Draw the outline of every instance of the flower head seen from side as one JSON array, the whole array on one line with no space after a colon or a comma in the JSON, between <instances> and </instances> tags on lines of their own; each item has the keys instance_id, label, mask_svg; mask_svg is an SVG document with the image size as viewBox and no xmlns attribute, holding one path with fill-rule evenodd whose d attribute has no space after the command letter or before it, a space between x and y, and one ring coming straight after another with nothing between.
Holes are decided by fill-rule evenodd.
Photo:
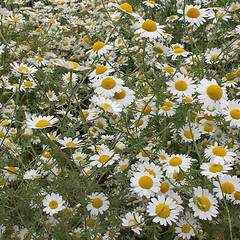
<instances>
[{"instance_id":1,"label":"flower head seen from side","mask_svg":"<svg viewBox=\"0 0 240 240\"><path fill-rule=\"evenodd\" d=\"M216 217L218 213L217 209L218 207L216 198L210 193L208 189L203 189L200 187L196 188L194 188L193 199L192 197L189 201L189 207L191 207L193 209L194 213L194 217L198 217L202 220L209 220L211 221L213 217Z\"/></svg>"},{"instance_id":2,"label":"flower head seen from side","mask_svg":"<svg viewBox=\"0 0 240 240\"><path fill-rule=\"evenodd\" d=\"M227 97L225 88L218 85L217 81L214 79L213 79L210 81L206 79L202 79L198 87L197 91L200 95L198 97L199 101L204 104L204 106L210 110L214 109L215 108L218 110L225 106L226 104Z\"/></svg>"},{"instance_id":3,"label":"flower head seen from side","mask_svg":"<svg viewBox=\"0 0 240 240\"><path fill-rule=\"evenodd\" d=\"M90 202L87 206L87 210L89 210L91 214L92 215L96 215L101 214L109 208L109 201L108 201L106 196L102 193L99 193L95 192L89 196Z\"/></svg>"},{"instance_id":4,"label":"flower head seen from side","mask_svg":"<svg viewBox=\"0 0 240 240\"><path fill-rule=\"evenodd\" d=\"M224 194L227 200L228 200L233 197L236 191L240 192L240 179L236 176L226 175L226 174L224 175L219 177L219 181L214 181L213 183L215 188L213 188L213 190L216 194L216 196L220 199L222 199Z\"/></svg>"},{"instance_id":5,"label":"flower head seen from side","mask_svg":"<svg viewBox=\"0 0 240 240\"><path fill-rule=\"evenodd\" d=\"M34 73L37 72L37 68L30 66L29 66L26 64L19 64L15 62L11 63L10 65L12 68L13 73L17 76L25 75L29 75Z\"/></svg>"},{"instance_id":6,"label":"flower head seen from side","mask_svg":"<svg viewBox=\"0 0 240 240\"><path fill-rule=\"evenodd\" d=\"M159 196L158 194L157 198L155 197L151 199L151 201L147 207L147 212L150 216L154 217L152 221L156 223L160 223L160 225L166 225L164 226L171 225L172 225L173 222L176 222L179 214L179 210L177 210L177 206L175 202L170 198L163 195Z\"/></svg>"},{"instance_id":7,"label":"flower head seen from side","mask_svg":"<svg viewBox=\"0 0 240 240\"><path fill-rule=\"evenodd\" d=\"M64 146L61 148L77 148L81 146L82 144L81 140L77 139L78 138L73 139L70 137L64 137L63 141L62 139L58 139L57 141L62 145Z\"/></svg>"},{"instance_id":8,"label":"flower head seen from side","mask_svg":"<svg viewBox=\"0 0 240 240\"><path fill-rule=\"evenodd\" d=\"M110 45L108 45L101 41L98 41L94 43L92 49L87 52L86 54L90 54L90 57L102 56L106 54L108 54L109 51L113 49L114 48Z\"/></svg>"},{"instance_id":9,"label":"flower head seen from side","mask_svg":"<svg viewBox=\"0 0 240 240\"><path fill-rule=\"evenodd\" d=\"M66 61L61 59L57 59L55 63L54 61L54 64L65 68L69 70L76 71L83 71L89 69L89 67L80 66L77 62L71 61Z\"/></svg>"},{"instance_id":10,"label":"flower head seen from side","mask_svg":"<svg viewBox=\"0 0 240 240\"><path fill-rule=\"evenodd\" d=\"M139 226L142 222L143 224L144 219L138 212L134 213L136 212L129 212L124 216L126 217L122 218L122 226L127 227L131 227L131 230L135 233L140 234L140 233L142 230L143 229Z\"/></svg>"},{"instance_id":11,"label":"flower head seen from side","mask_svg":"<svg viewBox=\"0 0 240 240\"><path fill-rule=\"evenodd\" d=\"M41 116L35 117L37 116L32 116L32 117L27 119L27 127L30 128L41 129L45 128L50 127L57 122L58 122L58 119L53 117L54 116Z\"/></svg>"},{"instance_id":12,"label":"flower head seen from side","mask_svg":"<svg viewBox=\"0 0 240 240\"><path fill-rule=\"evenodd\" d=\"M62 200L62 196L58 195L60 194L50 193L52 194L49 194L44 198L42 202L44 207L43 211L52 216L53 214L57 213L65 208L64 204L66 203Z\"/></svg>"},{"instance_id":13,"label":"flower head seen from side","mask_svg":"<svg viewBox=\"0 0 240 240\"><path fill-rule=\"evenodd\" d=\"M155 195L160 189L160 179L156 178L148 172L142 171L144 172L135 172L131 178L130 181L131 181L131 185L133 192L137 193L140 197L146 196L144 197L149 198Z\"/></svg>"}]
</instances>

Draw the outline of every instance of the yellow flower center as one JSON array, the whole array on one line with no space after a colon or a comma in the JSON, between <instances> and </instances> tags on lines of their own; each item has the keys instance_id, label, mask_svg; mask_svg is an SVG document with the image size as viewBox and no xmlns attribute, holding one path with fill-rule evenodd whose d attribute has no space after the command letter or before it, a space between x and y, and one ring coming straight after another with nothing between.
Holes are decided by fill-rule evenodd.
<instances>
[{"instance_id":1,"label":"yellow flower center","mask_svg":"<svg viewBox=\"0 0 240 240\"><path fill-rule=\"evenodd\" d=\"M106 45L102 42L100 41L96 41L98 42L94 43L93 47L93 51L98 51L104 47Z\"/></svg>"},{"instance_id":2,"label":"yellow flower center","mask_svg":"<svg viewBox=\"0 0 240 240\"><path fill-rule=\"evenodd\" d=\"M142 110L145 114L149 114L151 111L152 110L150 106L148 104L146 107L145 105L142 109Z\"/></svg>"},{"instance_id":3,"label":"yellow flower center","mask_svg":"<svg viewBox=\"0 0 240 240\"><path fill-rule=\"evenodd\" d=\"M153 184L153 181L151 177L147 176L144 176L139 179L139 185L142 186L140 187L144 189L148 189L152 188Z\"/></svg>"},{"instance_id":4,"label":"yellow flower center","mask_svg":"<svg viewBox=\"0 0 240 240\"><path fill-rule=\"evenodd\" d=\"M93 198L92 205L94 208L99 208L103 205L103 201L99 198L95 198L94 200Z\"/></svg>"},{"instance_id":5,"label":"yellow flower center","mask_svg":"<svg viewBox=\"0 0 240 240\"><path fill-rule=\"evenodd\" d=\"M223 94L223 92L220 86L216 85L210 85L207 89L206 94L207 92L207 94L210 98L211 99L216 101L221 99Z\"/></svg>"},{"instance_id":6,"label":"yellow flower center","mask_svg":"<svg viewBox=\"0 0 240 240\"><path fill-rule=\"evenodd\" d=\"M65 145L69 148L76 147L76 144L73 142L69 142Z\"/></svg>"},{"instance_id":7,"label":"yellow flower center","mask_svg":"<svg viewBox=\"0 0 240 240\"><path fill-rule=\"evenodd\" d=\"M49 19L48 22L50 23L54 23L57 22L53 19Z\"/></svg>"},{"instance_id":8,"label":"yellow flower center","mask_svg":"<svg viewBox=\"0 0 240 240\"><path fill-rule=\"evenodd\" d=\"M213 128L211 125L207 125L205 126L204 127L204 131L208 132L212 132Z\"/></svg>"},{"instance_id":9,"label":"yellow flower center","mask_svg":"<svg viewBox=\"0 0 240 240\"><path fill-rule=\"evenodd\" d=\"M152 4L156 4L155 1L148 1L148 3Z\"/></svg>"},{"instance_id":10,"label":"yellow flower center","mask_svg":"<svg viewBox=\"0 0 240 240\"><path fill-rule=\"evenodd\" d=\"M86 119L88 117L90 113L87 111L83 111L83 114Z\"/></svg>"},{"instance_id":11,"label":"yellow flower center","mask_svg":"<svg viewBox=\"0 0 240 240\"><path fill-rule=\"evenodd\" d=\"M110 90L108 89L113 89L116 85L116 81L112 78L110 77L105 78L102 82L101 85L104 89Z\"/></svg>"},{"instance_id":12,"label":"yellow flower center","mask_svg":"<svg viewBox=\"0 0 240 240\"><path fill-rule=\"evenodd\" d=\"M103 123L102 122L98 122L97 125L99 128L103 128Z\"/></svg>"},{"instance_id":13,"label":"yellow flower center","mask_svg":"<svg viewBox=\"0 0 240 240\"><path fill-rule=\"evenodd\" d=\"M120 169L123 170L125 170L128 166L129 165L124 164L122 165L121 165Z\"/></svg>"},{"instance_id":14,"label":"yellow flower center","mask_svg":"<svg viewBox=\"0 0 240 240\"><path fill-rule=\"evenodd\" d=\"M198 201L197 206L200 210L205 212L209 210L211 206L211 203L209 199L205 197L199 197L198 199L199 203Z\"/></svg>"},{"instance_id":15,"label":"yellow flower center","mask_svg":"<svg viewBox=\"0 0 240 240\"><path fill-rule=\"evenodd\" d=\"M187 139L192 139L192 136L191 131L186 131L185 130L184 135ZM194 134L193 135L194 137Z\"/></svg>"},{"instance_id":16,"label":"yellow flower center","mask_svg":"<svg viewBox=\"0 0 240 240\"><path fill-rule=\"evenodd\" d=\"M240 110L238 109L234 109L230 111L230 116L234 119L238 119L236 120L240 119Z\"/></svg>"},{"instance_id":17,"label":"yellow flower center","mask_svg":"<svg viewBox=\"0 0 240 240\"><path fill-rule=\"evenodd\" d=\"M148 32L155 32L157 30L157 26L155 22L152 20L146 20L142 25L141 27L143 27L141 28Z\"/></svg>"},{"instance_id":18,"label":"yellow flower center","mask_svg":"<svg viewBox=\"0 0 240 240\"><path fill-rule=\"evenodd\" d=\"M119 7L129 13L133 13L133 10L131 5L127 3L124 3L119 6Z\"/></svg>"},{"instance_id":19,"label":"yellow flower center","mask_svg":"<svg viewBox=\"0 0 240 240\"><path fill-rule=\"evenodd\" d=\"M182 172L176 173L178 172L174 172L173 177L174 179L180 181L184 180L185 176Z\"/></svg>"},{"instance_id":20,"label":"yellow flower center","mask_svg":"<svg viewBox=\"0 0 240 240\"><path fill-rule=\"evenodd\" d=\"M174 53L178 53L176 54L181 53L185 52L185 49L181 48L178 48L174 50Z\"/></svg>"},{"instance_id":21,"label":"yellow flower center","mask_svg":"<svg viewBox=\"0 0 240 240\"><path fill-rule=\"evenodd\" d=\"M1 130L0 133L0 138L3 138L5 135Z\"/></svg>"},{"instance_id":22,"label":"yellow flower center","mask_svg":"<svg viewBox=\"0 0 240 240\"><path fill-rule=\"evenodd\" d=\"M159 204L156 208L156 213L159 217L163 218L167 218L170 214L170 207L169 209L168 205L164 204Z\"/></svg>"},{"instance_id":23,"label":"yellow flower center","mask_svg":"<svg viewBox=\"0 0 240 240\"><path fill-rule=\"evenodd\" d=\"M175 88L179 91L186 91L188 87L187 83L185 81L181 80L179 82L178 80L175 84Z\"/></svg>"},{"instance_id":24,"label":"yellow flower center","mask_svg":"<svg viewBox=\"0 0 240 240\"><path fill-rule=\"evenodd\" d=\"M155 177L156 177L156 175L154 171L150 169L147 169L143 172L148 172L149 174Z\"/></svg>"},{"instance_id":25,"label":"yellow flower center","mask_svg":"<svg viewBox=\"0 0 240 240\"><path fill-rule=\"evenodd\" d=\"M58 202L55 200L53 200L49 202L49 207L52 209L56 209L58 206Z\"/></svg>"},{"instance_id":26,"label":"yellow flower center","mask_svg":"<svg viewBox=\"0 0 240 240\"><path fill-rule=\"evenodd\" d=\"M178 166L182 164L182 159L179 157L174 157L170 159L169 164L171 166L175 166L173 167Z\"/></svg>"},{"instance_id":27,"label":"yellow flower center","mask_svg":"<svg viewBox=\"0 0 240 240\"><path fill-rule=\"evenodd\" d=\"M20 72L28 72L29 70L27 67L21 66L18 68Z\"/></svg>"},{"instance_id":28,"label":"yellow flower center","mask_svg":"<svg viewBox=\"0 0 240 240\"><path fill-rule=\"evenodd\" d=\"M70 68L71 69L75 69L79 67L79 64L75 62L71 61L68 61L66 64L66 66Z\"/></svg>"},{"instance_id":29,"label":"yellow flower center","mask_svg":"<svg viewBox=\"0 0 240 240\"><path fill-rule=\"evenodd\" d=\"M214 173L219 172L220 172L224 169L223 168L220 164L216 164L212 165L209 169L209 171Z\"/></svg>"},{"instance_id":30,"label":"yellow flower center","mask_svg":"<svg viewBox=\"0 0 240 240\"><path fill-rule=\"evenodd\" d=\"M165 182L161 184L161 191L162 193L166 193L169 189L170 185L169 187L169 183Z\"/></svg>"},{"instance_id":31,"label":"yellow flower center","mask_svg":"<svg viewBox=\"0 0 240 240\"><path fill-rule=\"evenodd\" d=\"M234 192L235 190L235 188L233 184L229 182L224 183L222 185L222 189L225 194L230 194Z\"/></svg>"},{"instance_id":32,"label":"yellow flower center","mask_svg":"<svg viewBox=\"0 0 240 240\"><path fill-rule=\"evenodd\" d=\"M124 99L126 95L126 94L125 90L121 89L123 90L119 93L116 92L113 97L113 98L118 99Z\"/></svg>"},{"instance_id":33,"label":"yellow flower center","mask_svg":"<svg viewBox=\"0 0 240 240\"><path fill-rule=\"evenodd\" d=\"M144 123L142 119L138 120L136 123L135 121L135 125L140 126Z\"/></svg>"},{"instance_id":34,"label":"yellow flower center","mask_svg":"<svg viewBox=\"0 0 240 240\"><path fill-rule=\"evenodd\" d=\"M142 156L145 157L147 157L151 154L150 151L146 150L142 152Z\"/></svg>"},{"instance_id":35,"label":"yellow flower center","mask_svg":"<svg viewBox=\"0 0 240 240\"><path fill-rule=\"evenodd\" d=\"M164 106L163 105L162 110L166 112L171 110L171 108L167 106Z\"/></svg>"},{"instance_id":36,"label":"yellow flower center","mask_svg":"<svg viewBox=\"0 0 240 240\"><path fill-rule=\"evenodd\" d=\"M26 87L32 87L33 85L34 84L30 81L25 81L24 84Z\"/></svg>"},{"instance_id":37,"label":"yellow flower center","mask_svg":"<svg viewBox=\"0 0 240 240\"><path fill-rule=\"evenodd\" d=\"M84 40L84 42L88 44L90 43L90 40L86 37L82 39Z\"/></svg>"},{"instance_id":38,"label":"yellow flower center","mask_svg":"<svg viewBox=\"0 0 240 240\"><path fill-rule=\"evenodd\" d=\"M164 53L164 50L162 48L155 46L153 46L152 49L154 52L160 53Z\"/></svg>"},{"instance_id":39,"label":"yellow flower center","mask_svg":"<svg viewBox=\"0 0 240 240\"><path fill-rule=\"evenodd\" d=\"M7 120L5 120L1 122L2 127L3 126L9 123Z\"/></svg>"},{"instance_id":40,"label":"yellow flower center","mask_svg":"<svg viewBox=\"0 0 240 240\"><path fill-rule=\"evenodd\" d=\"M132 225L130 226L134 225L133 228L137 228L137 223L135 219L131 219L130 221L129 219L129 225Z\"/></svg>"},{"instance_id":41,"label":"yellow flower center","mask_svg":"<svg viewBox=\"0 0 240 240\"><path fill-rule=\"evenodd\" d=\"M236 200L240 200L240 191L236 191L234 195L234 196Z\"/></svg>"},{"instance_id":42,"label":"yellow flower center","mask_svg":"<svg viewBox=\"0 0 240 240\"><path fill-rule=\"evenodd\" d=\"M39 128L44 128L49 126L50 124L50 122L46 120L42 119L44 120L40 120L34 125Z\"/></svg>"},{"instance_id":43,"label":"yellow flower center","mask_svg":"<svg viewBox=\"0 0 240 240\"><path fill-rule=\"evenodd\" d=\"M96 70L96 74L98 75L102 74L107 71L107 67L103 65L101 65L97 67Z\"/></svg>"},{"instance_id":44,"label":"yellow flower center","mask_svg":"<svg viewBox=\"0 0 240 240\"><path fill-rule=\"evenodd\" d=\"M111 157L107 155L104 155L100 156L100 157L98 161L101 163L104 163L108 161L110 158Z\"/></svg>"},{"instance_id":45,"label":"yellow flower center","mask_svg":"<svg viewBox=\"0 0 240 240\"><path fill-rule=\"evenodd\" d=\"M190 230L190 226L188 224L184 224L181 229L182 229L183 234L184 233L188 233Z\"/></svg>"},{"instance_id":46,"label":"yellow flower center","mask_svg":"<svg viewBox=\"0 0 240 240\"><path fill-rule=\"evenodd\" d=\"M169 101L168 101L164 103L164 106L172 107L173 105L173 103Z\"/></svg>"},{"instance_id":47,"label":"yellow flower center","mask_svg":"<svg viewBox=\"0 0 240 240\"><path fill-rule=\"evenodd\" d=\"M221 146L216 146L218 147L214 147L212 151L213 154L217 156L223 157L227 155L227 151L225 150L226 149Z\"/></svg>"},{"instance_id":48,"label":"yellow flower center","mask_svg":"<svg viewBox=\"0 0 240 240\"><path fill-rule=\"evenodd\" d=\"M13 174L17 172L17 169L14 167L8 167L7 171L9 174Z\"/></svg>"},{"instance_id":49,"label":"yellow flower center","mask_svg":"<svg viewBox=\"0 0 240 240\"><path fill-rule=\"evenodd\" d=\"M187 12L188 13L186 13L188 17L192 18L196 18L200 16L200 12L197 8L193 7L194 8L190 8Z\"/></svg>"},{"instance_id":50,"label":"yellow flower center","mask_svg":"<svg viewBox=\"0 0 240 240\"><path fill-rule=\"evenodd\" d=\"M167 66L162 69L169 73L170 73L174 72L174 69L172 67L168 66Z\"/></svg>"},{"instance_id":51,"label":"yellow flower center","mask_svg":"<svg viewBox=\"0 0 240 240\"><path fill-rule=\"evenodd\" d=\"M42 156L46 158L51 158L52 156L50 152L48 151L44 152L44 154Z\"/></svg>"},{"instance_id":52,"label":"yellow flower center","mask_svg":"<svg viewBox=\"0 0 240 240\"><path fill-rule=\"evenodd\" d=\"M218 57L220 55L216 54L213 54L211 57L211 61L215 61Z\"/></svg>"},{"instance_id":53,"label":"yellow flower center","mask_svg":"<svg viewBox=\"0 0 240 240\"><path fill-rule=\"evenodd\" d=\"M94 227L95 223L95 220L91 219L90 218L87 222L87 226L90 227Z\"/></svg>"},{"instance_id":54,"label":"yellow flower center","mask_svg":"<svg viewBox=\"0 0 240 240\"><path fill-rule=\"evenodd\" d=\"M111 105L107 103L104 103L103 106L104 109L106 110L112 107L111 106Z\"/></svg>"},{"instance_id":55,"label":"yellow flower center","mask_svg":"<svg viewBox=\"0 0 240 240\"><path fill-rule=\"evenodd\" d=\"M36 61L38 61L42 62L43 60L43 58L42 57L38 57L37 56Z\"/></svg>"}]
</instances>

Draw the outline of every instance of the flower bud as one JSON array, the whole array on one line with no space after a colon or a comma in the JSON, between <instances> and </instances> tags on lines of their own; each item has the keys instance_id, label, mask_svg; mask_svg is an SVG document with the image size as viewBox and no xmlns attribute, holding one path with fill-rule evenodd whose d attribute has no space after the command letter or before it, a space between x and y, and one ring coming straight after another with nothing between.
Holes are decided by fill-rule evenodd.
<instances>
[{"instance_id":1,"label":"flower bud","mask_svg":"<svg viewBox=\"0 0 240 240\"><path fill-rule=\"evenodd\" d=\"M30 128L26 128L24 132L24 136L29 139L33 136L33 130Z\"/></svg>"},{"instance_id":2,"label":"flower bud","mask_svg":"<svg viewBox=\"0 0 240 240\"><path fill-rule=\"evenodd\" d=\"M115 145L114 149L116 152L120 152L125 148L125 144L121 142L119 142Z\"/></svg>"}]
</instances>

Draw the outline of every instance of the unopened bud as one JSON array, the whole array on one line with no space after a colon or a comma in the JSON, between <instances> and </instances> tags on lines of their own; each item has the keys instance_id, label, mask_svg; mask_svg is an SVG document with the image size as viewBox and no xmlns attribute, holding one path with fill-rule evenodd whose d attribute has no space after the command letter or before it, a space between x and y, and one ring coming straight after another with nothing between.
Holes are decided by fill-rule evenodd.
<instances>
[{"instance_id":1,"label":"unopened bud","mask_svg":"<svg viewBox=\"0 0 240 240\"><path fill-rule=\"evenodd\" d=\"M80 208L81 204L80 203L75 206L76 209Z\"/></svg>"},{"instance_id":2,"label":"unopened bud","mask_svg":"<svg viewBox=\"0 0 240 240\"><path fill-rule=\"evenodd\" d=\"M171 141L168 141L167 144L168 147L171 146Z\"/></svg>"},{"instance_id":3,"label":"unopened bud","mask_svg":"<svg viewBox=\"0 0 240 240\"><path fill-rule=\"evenodd\" d=\"M33 136L33 130L30 128L26 128L24 132L24 136L29 139Z\"/></svg>"},{"instance_id":4,"label":"unopened bud","mask_svg":"<svg viewBox=\"0 0 240 240\"><path fill-rule=\"evenodd\" d=\"M120 152L125 148L125 144L121 142L119 142L115 145L114 149L116 152Z\"/></svg>"}]
</instances>

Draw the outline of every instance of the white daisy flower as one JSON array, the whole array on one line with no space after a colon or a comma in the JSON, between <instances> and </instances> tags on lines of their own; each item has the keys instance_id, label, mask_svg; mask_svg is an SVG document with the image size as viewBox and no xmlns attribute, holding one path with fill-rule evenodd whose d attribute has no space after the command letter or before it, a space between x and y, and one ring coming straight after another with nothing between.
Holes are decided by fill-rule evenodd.
<instances>
[{"instance_id":1,"label":"white daisy flower","mask_svg":"<svg viewBox=\"0 0 240 240\"><path fill-rule=\"evenodd\" d=\"M225 115L225 119L226 121L230 121L230 125L231 127L235 127L240 128L240 105L239 101L233 100L232 101L228 101L227 104L226 108L222 109L222 113Z\"/></svg>"},{"instance_id":2,"label":"white daisy flower","mask_svg":"<svg viewBox=\"0 0 240 240\"><path fill-rule=\"evenodd\" d=\"M109 51L113 49L113 46L109 45L107 45L103 42L102 41L98 41L94 43L92 49L86 52L86 54L90 54L90 57L102 56L103 55L108 54Z\"/></svg>"},{"instance_id":3,"label":"white daisy flower","mask_svg":"<svg viewBox=\"0 0 240 240\"><path fill-rule=\"evenodd\" d=\"M57 142L61 144L62 145L63 145L62 149L65 148L76 148L81 146L82 145L82 141L78 139L77 138L73 139L70 137L64 137L63 141L62 139L58 139Z\"/></svg>"},{"instance_id":4,"label":"white daisy flower","mask_svg":"<svg viewBox=\"0 0 240 240\"><path fill-rule=\"evenodd\" d=\"M113 76L106 76L106 77L102 79L98 79L97 81L93 83L93 87L95 87L95 92L100 95L107 98L109 97L113 97L116 92L118 93L122 92L122 86L124 83L124 81L123 80Z\"/></svg>"},{"instance_id":5,"label":"white daisy flower","mask_svg":"<svg viewBox=\"0 0 240 240\"><path fill-rule=\"evenodd\" d=\"M228 171L232 170L232 166L229 164L216 164L213 162L208 162L206 163L202 163L200 167L202 171L201 172L202 175L207 176L208 179L215 178L218 176L224 176Z\"/></svg>"},{"instance_id":6,"label":"white daisy flower","mask_svg":"<svg viewBox=\"0 0 240 240\"><path fill-rule=\"evenodd\" d=\"M234 162L234 158L236 155L236 153L229 151L230 150L226 147L218 146L217 142L216 144L215 142L214 146L207 146L209 147L205 149L204 153L205 157L209 159L212 162L216 164L221 164L222 166L225 162L228 163L232 163Z\"/></svg>"},{"instance_id":7,"label":"white daisy flower","mask_svg":"<svg viewBox=\"0 0 240 240\"><path fill-rule=\"evenodd\" d=\"M17 76L26 75L32 74L36 72L37 72L38 69L35 67L28 66L27 64L19 64L15 62L11 63L10 65L12 68L13 73Z\"/></svg>"},{"instance_id":8,"label":"white daisy flower","mask_svg":"<svg viewBox=\"0 0 240 240\"><path fill-rule=\"evenodd\" d=\"M135 92L127 87L122 86L120 92L115 92L113 96L112 97L112 98L115 102L119 104L120 107L126 107L128 106L134 101L135 97Z\"/></svg>"},{"instance_id":9,"label":"white daisy flower","mask_svg":"<svg viewBox=\"0 0 240 240\"><path fill-rule=\"evenodd\" d=\"M178 73L172 78L174 79L167 82L166 83L168 86L167 90L171 92L174 95L181 99L184 97L192 97L195 91L195 86L193 83L192 78L188 77L186 77L183 75L179 73Z\"/></svg>"},{"instance_id":10,"label":"white daisy flower","mask_svg":"<svg viewBox=\"0 0 240 240\"><path fill-rule=\"evenodd\" d=\"M160 183L158 178L156 178L148 172L135 172L133 177L130 178L132 190L136 193L141 197L146 196L144 197L149 198L153 196L159 191L160 187Z\"/></svg>"},{"instance_id":11,"label":"white daisy flower","mask_svg":"<svg viewBox=\"0 0 240 240\"><path fill-rule=\"evenodd\" d=\"M237 204L235 205L240 204L240 191L234 191L236 192L232 195L230 195L230 198L233 203L233 204Z\"/></svg>"},{"instance_id":12,"label":"white daisy flower","mask_svg":"<svg viewBox=\"0 0 240 240\"><path fill-rule=\"evenodd\" d=\"M218 198L221 199L223 198L223 193L227 200L228 200L233 197L236 191L240 192L240 180L236 175L232 176L228 175L224 175L219 177L219 182L217 181L215 181L213 182L214 186L213 190ZM220 184L218 183L220 182Z\"/></svg>"},{"instance_id":13,"label":"white daisy flower","mask_svg":"<svg viewBox=\"0 0 240 240\"><path fill-rule=\"evenodd\" d=\"M30 170L25 172L23 176L23 179L27 179L34 180L34 179L39 177L42 175L40 175L38 170L32 169Z\"/></svg>"},{"instance_id":14,"label":"white daisy flower","mask_svg":"<svg viewBox=\"0 0 240 240\"><path fill-rule=\"evenodd\" d=\"M99 167L111 165L119 158L119 154L115 154L114 150L104 149L99 151L98 150L98 154L96 154L90 157L89 161L91 161L90 164L90 166L95 166Z\"/></svg>"},{"instance_id":15,"label":"white daisy flower","mask_svg":"<svg viewBox=\"0 0 240 240\"><path fill-rule=\"evenodd\" d=\"M181 128L179 130L179 134L182 139L182 141L187 142L193 142L193 140L195 141L200 139L201 137L201 133L199 131L198 127L195 125L191 124L191 129L189 125L190 124L187 124L185 125Z\"/></svg>"},{"instance_id":16,"label":"white daisy flower","mask_svg":"<svg viewBox=\"0 0 240 240\"><path fill-rule=\"evenodd\" d=\"M88 196L90 200L90 202L87 206L87 210L89 210L91 214L92 215L96 215L101 214L109 208L109 201L108 201L106 196L102 193L98 193L96 192Z\"/></svg>"},{"instance_id":17,"label":"white daisy flower","mask_svg":"<svg viewBox=\"0 0 240 240\"><path fill-rule=\"evenodd\" d=\"M90 67L82 66L80 66L77 62L71 61L66 61L61 59L57 59L54 63L56 65L61 66L69 70L80 71L82 71L90 69Z\"/></svg>"},{"instance_id":18,"label":"white daisy flower","mask_svg":"<svg viewBox=\"0 0 240 240\"><path fill-rule=\"evenodd\" d=\"M152 221L161 225L166 225L164 226L171 225L172 225L172 223L177 221L179 210L176 209L177 205L176 204L171 198L163 196L164 195L160 196L158 194L157 198L155 197L151 199L151 201L147 207L147 211L149 215L154 217Z\"/></svg>"},{"instance_id":19,"label":"white daisy flower","mask_svg":"<svg viewBox=\"0 0 240 240\"><path fill-rule=\"evenodd\" d=\"M202 220L207 220L211 221L213 217L216 217L218 213L217 208L218 210L217 201L214 197L209 191L208 189L203 189L200 187L196 188L194 188L193 199L192 197L189 201L189 207L191 207L193 209L194 213L194 217L198 217Z\"/></svg>"},{"instance_id":20,"label":"white daisy flower","mask_svg":"<svg viewBox=\"0 0 240 240\"><path fill-rule=\"evenodd\" d=\"M151 162L152 163L146 162L142 163L141 163L137 166L136 170L140 172L147 172L151 175L160 180L163 176L163 173L160 167L157 165Z\"/></svg>"},{"instance_id":21,"label":"white daisy flower","mask_svg":"<svg viewBox=\"0 0 240 240\"><path fill-rule=\"evenodd\" d=\"M80 165L84 164L87 158L87 155L81 152L75 152L72 156L73 159L76 164L76 165L80 166Z\"/></svg>"},{"instance_id":22,"label":"white daisy flower","mask_svg":"<svg viewBox=\"0 0 240 240\"><path fill-rule=\"evenodd\" d=\"M138 29L135 32L135 34L140 34L140 37L144 38L148 38L153 39L159 38L163 39L163 34L164 36L165 31L163 30L164 26L160 26L159 23L158 23L154 21L149 19L145 20L143 19L139 19L139 22L134 24L133 28L134 27Z\"/></svg>"},{"instance_id":23,"label":"white daisy flower","mask_svg":"<svg viewBox=\"0 0 240 240\"><path fill-rule=\"evenodd\" d=\"M57 122L58 122L58 119L53 117L54 116L39 116L37 117L35 116L30 117L33 119L28 118L26 123L28 128L32 128L39 129L50 127Z\"/></svg>"},{"instance_id":24,"label":"white daisy flower","mask_svg":"<svg viewBox=\"0 0 240 240\"><path fill-rule=\"evenodd\" d=\"M66 203L62 200L62 196L58 195L60 194L51 193L46 196L45 197L42 202L44 207L43 211L52 216L53 214L57 213L65 208L64 204Z\"/></svg>"},{"instance_id":25,"label":"white daisy flower","mask_svg":"<svg viewBox=\"0 0 240 240\"><path fill-rule=\"evenodd\" d=\"M17 179L18 175L19 168L17 167L9 166L11 167L7 166L3 168L5 169L3 170L7 170L3 172L5 178L6 178L10 181L15 181Z\"/></svg>"},{"instance_id":26,"label":"white daisy flower","mask_svg":"<svg viewBox=\"0 0 240 240\"><path fill-rule=\"evenodd\" d=\"M122 221L122 226L127 227L131 227L131 229L134 233L141 234L139 233L143 230L142 229L139 225L140 225L144 222L144 218L137 212L136 213L134 212L128 212L125 216L125 217L121 219Z\"/></svg>"},{"instance_id":27,"label":"white daisy flower","mask_svg":"<svg viewBox=\"0 0 240 240\"><path fill-rule=\"evenodd\" d=\"M169 158L164 162L164 166L163 171L167 171L166 172L167 175L171 174L175 172L179 173L181 167L181 170L186 171L190 168L193 161L193 159L186 155L182 154L176 154L169 156Z\"/></svg>"},{"instance_id":28,"label":"white daisy flower","mask_svg":"<svg viewBox=\"0 0 240 240\"><path fill-rule=\"evenodd\" d=\"M204 19L208 17L208 13L207 13L206 9L201 9L201 6L199 5L194 5L196 6L190 5L186 5L184 10L178 10L178 12L183 14L184 11L185 15L185 21L189 22L191 25L195 24L199 27L201 25L207 20ZM181 20L184 18L182 17L179 19Z\"/></svg>"},{"instance_id":29,"label":"white daisy flower","mask_svg":"<svg viewBox=\"0 0 240 240\"><path fill-rule=\"evenodd\" d=\"M105 78L103 77L109 76L110 73L114 71L114 69L108 64L104 65L100 65L96 67L96 69L89 74L88 77L93 83L100 78Z\"/></svg>"},{"instance_id":30,"label":"white daisy flower","mask_svg":"<svg viewBox=\"0 0 240 240\"><path fill-rule=\"evenodd\" d=\"M210 81L206 79L202 79L199 84L198 87L197 91L200 95L198 97L200 102L204 104L204 106L208 108L210 110L214 109L214 106L218 111L222 107L226 105L227 96L226 94L226 90L224 87L220 87L215 79L213 79Z\"/></svg>"}]
</instances>

